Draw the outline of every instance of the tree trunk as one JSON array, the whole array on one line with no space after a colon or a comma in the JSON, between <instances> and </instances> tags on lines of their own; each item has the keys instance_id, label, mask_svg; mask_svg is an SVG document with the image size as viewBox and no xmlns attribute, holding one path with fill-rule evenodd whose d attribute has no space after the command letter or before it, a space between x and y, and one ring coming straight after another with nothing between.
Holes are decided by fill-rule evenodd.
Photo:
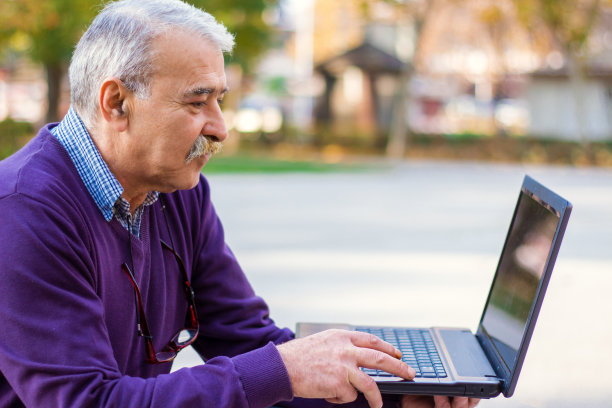
<instances>
[{"instance_id":1,"label":"tree trunk","mask_svg":"<svg viewBox=\"0 0 612 408\"><path fill-rule=\"evenodd\" d=\"M413 10L415 37L414 51L411 63L406 63L401 72L398 79L399 83L398 86L397 99L393 105L391 129L386 150L387 157L397 159L403 158L410 143L410 137L409 125L407 116L408 112L408 105L411 98L410 89L410 82L414 74L418 72L418 61L421 57L422 47L422 32L435 6L436 0L425 0L419 3L423 8L419 10Z\"/></svg>"},{"instance_id":2,"label":"tree trunk","mask_svg":"<svg viewBox=\"0 0 612 408\"><path fill-rule=\"evenodd\" d=\"M47 77L47 84L48 88L47 99L47 111L45 121L47 123L59 121L59 113L58 115L61 89L61 82L63 75L63 70L61 65L45 65L45 69Z\"/></svg>"},{"instance_id":3,"label":"tree trunk","mask_svg":"<svg viewBox=\"0 0 612 408\"><path fill-rule=\"evenodd\" d=\"M580 58L569 52L567 54L569 77L575 105L576 111L577 130L579 139L587 155L591 158L590 143L590 138L588 133L586 120L585 101L584 95L585 93L585 78L584 65Z\"/></svg>"},{"instance_id":4,"label":"tree trunk","mask_svg":"<svg viewBox=\"0 0 612 408\"><path fill-rule=\"evenodd\" d=\"M393 106L392 119L390 135L386 150L387 157L395 159L401 159L405 155L408 143L408 126L407 111L408 101L410 97L409 90L409 86L411 75L411 68L406 66L398 79L398 89Z\"/></svg>"}]
</instances>

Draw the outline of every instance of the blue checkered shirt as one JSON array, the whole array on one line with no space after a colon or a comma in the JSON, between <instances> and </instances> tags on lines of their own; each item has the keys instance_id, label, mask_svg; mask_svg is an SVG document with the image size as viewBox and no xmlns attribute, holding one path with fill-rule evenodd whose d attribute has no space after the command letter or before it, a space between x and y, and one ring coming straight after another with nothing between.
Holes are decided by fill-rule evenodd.
<instances>
[{"instance_id":1,"label":"blue checkered shirt","mask_svg":"<svg viewBox=\"0 0 612 408\"><path fill-rule=\"evenodd\" d=\"M121 195L124 190L103 159L80 118L71 106L69 111L61 122L50 131L66 149L87 189L106 220L110 222L114 216L122 225L136 237L140 237L140 229L144 208L158 200L158 192L149 192L143 204L137 208L132 216L129 203Z\"/></svg>"}]
</instances>

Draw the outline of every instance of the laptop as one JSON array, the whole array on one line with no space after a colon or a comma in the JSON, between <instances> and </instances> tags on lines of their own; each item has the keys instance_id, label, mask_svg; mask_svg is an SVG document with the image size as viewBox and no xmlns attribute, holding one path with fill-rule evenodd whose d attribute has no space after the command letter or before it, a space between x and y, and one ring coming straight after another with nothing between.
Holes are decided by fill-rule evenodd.
<instances>
[{"instance_id":1,"label":"laptop","mask_svg":"<svg viewBox=\"0 0 612 408\"><path fill-rule=\"evenodd\" d=\"M571 203L528 176L525 176L487 300L475 335L469 329L440 327L418 328L353 326L347 324L297 323L296 337L301 337L331 328L370 332L390 342L402 351L402 359L418 371L415 379L408 381L377 370L362 368L364 372L372 376L382 393L463 396L482 398L492 398L502 393L506 398L513 395L535 325L572 208Z\"/></svg>"}]
</instances>

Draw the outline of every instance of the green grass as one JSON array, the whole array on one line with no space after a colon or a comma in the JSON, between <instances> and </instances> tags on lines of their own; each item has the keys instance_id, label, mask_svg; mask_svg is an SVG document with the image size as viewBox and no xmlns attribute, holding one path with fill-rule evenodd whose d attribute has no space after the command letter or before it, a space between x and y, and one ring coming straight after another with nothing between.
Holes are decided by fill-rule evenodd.
<instances>
[{"instance_id":1,"label":"green grass","mask_svg":"<svg viewBox=\"0 0 612 408\"><path fill-rule=\"evenodd\" d=\"M10 118L0 121L0 160L11 155L12 153L16 151L23 145L33 136L35 132L32 125L29 123L16 121Z\"/></svg>"},{"instance_id":2,"label":"green grass","mask_svg":"<svg viewBox=\"0 0 612 408\"><path fill-rule=\"evenodd\" d=\"M203 169L204 174L219 173L323 173L353 171L360 171L366 169L366 165L339 163L326 163L321 161L311 160L285 160L266 157L243 155L233 155L229 156L217 156L212 158Z\"/></svg>"}]
</instances>

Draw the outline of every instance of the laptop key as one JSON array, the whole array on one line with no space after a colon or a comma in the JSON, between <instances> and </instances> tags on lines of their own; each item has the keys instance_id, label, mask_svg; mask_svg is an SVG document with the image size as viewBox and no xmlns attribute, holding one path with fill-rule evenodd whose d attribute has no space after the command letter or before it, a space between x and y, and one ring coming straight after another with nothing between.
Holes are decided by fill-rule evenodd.
<instances>
[{"instance_id":1,"label":"laptop key","mask_svg":"<svg viewBox=\"0 0 612 408\"><path fill-rule=\"evenodd\" d=\"M417 378L432 378L439 377L441 378L448 377L437 351L435 344L430 333L426 330L391 329L387 328L382 329L362 328L357 330L371 333L385 340L401 350L402 354L401 360L415 369ZM391 374L381 371L363 368L363 371L369 375L383 377L390 377Z\"/></svg>"}]
</instances>

